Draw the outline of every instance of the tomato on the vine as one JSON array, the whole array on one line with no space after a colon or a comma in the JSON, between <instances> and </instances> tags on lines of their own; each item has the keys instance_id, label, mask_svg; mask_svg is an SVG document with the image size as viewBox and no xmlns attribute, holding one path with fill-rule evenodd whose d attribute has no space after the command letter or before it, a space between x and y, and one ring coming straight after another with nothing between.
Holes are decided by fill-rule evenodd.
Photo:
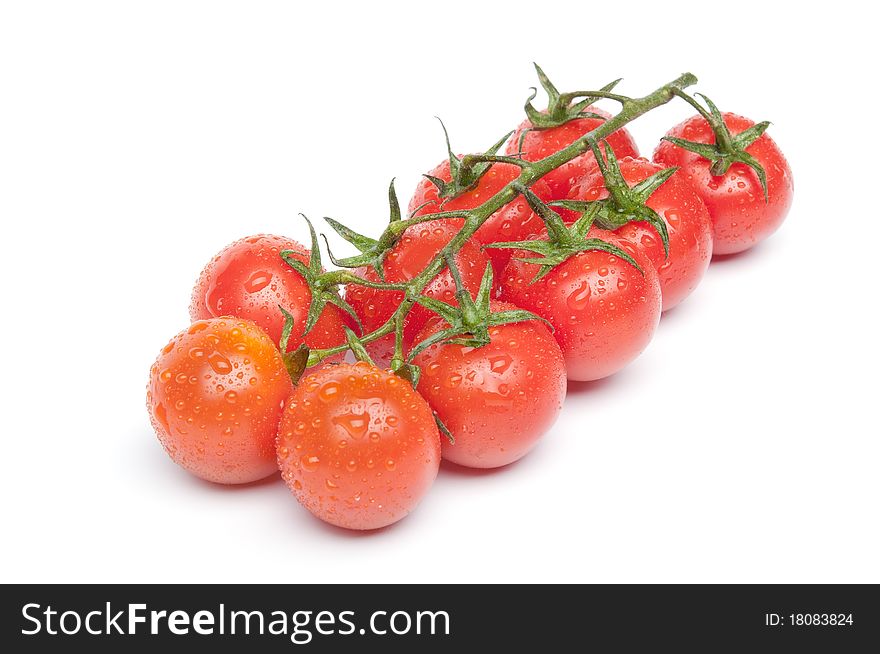
<instances>
[{"instance_id":1,"label":"tomato on the vine","mask_svg":"<svg viewBox=\"0 0 880 654\"><path fill-rule=\"evenodd\" d=\"M682 172L678 170L650 195L645 204L656 212L665 222L668 235L669 251L667 256L657 229L645 221L629 222L613 231L622 241L622 247L631 253L641 250L657 270L662 294L664 311L676 306L696 288L708 267L712 254L712 228L710 218L703 202L687 182ZM627 184L635 185L664 170L662 166L641 158L625 158L619 161L619 169ZM598 170L576 184L568 195L573 199L587 201L603 200L609 196L603 175Z\"/></svg>"},{"instance_id":2,"label":"tomato on the vine","mask_svg":"<svg viewBox=\"0 0 880 654\"><path fill-rule=\"evenodd\" d=\"M520 175L521 169L514 164L499 162L491 165L472 187L453 197L441 199L437 186L425 176L420 180L409 203L408 211L417 215L427 215L443 211L453 211L478 207L501 190ZM472 237L475 242L482 246L491 243L523 240L542 231L543 222L528 205L521 196L499 208L480 226ZM489 256L497 275L501 274L510 257L510 252L502 249L486 249L485 253ZM446 160L430 171L430 175L446 182L452 181L450 161ZM550 199L550 190L545 181L539 180L530 187L539 198Z\"/></svg>"},{"instance_id":3,"label":"tomato on the vine","mask_svg":"<svg viewBox=\"0 0 880 654\"><path fill-rule=\"evenodd\" d=\"M719 255L734 254L748 249L769 236L781 225L791 206L793 195L793 180L791 170L782 152L769 135L763 133L746 148L744 152L762 167L766 176L766 198L758 174L752 167L740 161L734 163L721 175L713 175L713 162L696 153L666 140L661 141L654 153L653 160L665 166L678 166L706 205L713 222L714 242L714 253ZM696 115L672 128L665 136L702 144L716 144L716 137L711 125L704 116ZM723 121L731 135L735 137L756 126L753 121L732 113L723 113Z\"/></svg>"},{"instance_id":4,"label":"tomato on the vine","mask_svg":"<svg viewBox=\"0 0 880 654\"><path fill-rule=\"evenodd\" d=\"M209 481L227 484L238 484L256 481L277 472L274 444L283 401L291 393L292 385L278 349L265 332L252 322L233 318L218 318L195 322L166 345L151 368L147 397L148 408L154 429L165 450L175 462L193 474Z\"/></svg>"},{"instance_id":5,"label":"tomato on the vine","mask_svg":"<svg viewBox=\"0 0 880 654\"><path fill-rule=\"evenodd\" d=\"M528 161L537 161L557 152L603 124L611 115L599 108L591 106L585 110L602 117L575 118L558 126L538 129L527 119L519 125L507 144L506 152L511 155L519 153L521 144L523 158ZM545 197L536 192L543 200L558 200L566 198L572 186L585 176L598 168L594 155L590 150L547 173L542 179L547 184L551 193ZM610 134L603 142L608 144L619 158L628 156L637 157L639 153L635 141L624 127Z\"/></svg>"},{"instance_id":6,"label":"tomato on the vine","mask_svg":"<svg viewBox=\"0 0 880 654\"><path fill-rule=\"evenodd\" d=\"M304 507L321 520L344 528L364 530L380 528L398 521L414 509L436 478L440 460L440 437L431 409L406 380L363 362L323 366L302 378L285 404L276 442L278 464L290 489Z\"/></svg>"},{"instance_id":7,"label":"tomato on the vine","mask_svg":"<svg viewBox=\"0 0 880 654\"><path fill-rule=\"evenodd\" d=\"M651 340L658 324L661 312L661 293L657 274L649 260L637 251L634 256L642 271L616 255L602 250L590 250L574 254L535 281L540 266L518 258L535 256L526 251L516 252L506 268L500 289L500 298L545 318L555 327L553 333L564 355L568 379L580 381L597 380L617 372L639 355ZM621 248L626 244L612 232L593 228L588 235Z\"/></svg>"},{"instance_id":8,"label":"tomato on the vine","mask_svg":"<svg viewBox=\"0 0 880 654\"><path fill-rule=\"evenodd\" d=\"M293 258L307 265L312 253L295 240L273 235L255 235L238 240L221 250L204 268L193 290L190 311L192 321L230 315L253 321L268 333L275 344L279 342L284 324L284 318L279 305L289 312L293 319L293 327L288 345L288 350L295 350L303 341L311 348L329 348L345 343L345 326L353 327L352 319L335 305L326 304L312 330L302 339L312 295L309 285L302 275L282 259L281 252L288 250L293 251Z\"/></svg>"},{"instance_id":9,"label":"tomato on the vine","mask_svg":"<svg viewBox=\"0 0 880 654\"><path fill-rule=\"evenodd\" d=\"M384 257L382 266L385 282L397 283L409 281L423 271L431 260L455 237L464 222L460 218L430 221L410 226ZM365 333L383 325L393 314L404 298L404 291L372 288L351 283L346 289L346 298L361 319ZM482 276L489 262L487 257L474 242L466 241L453 258L458 267L464 285L473 297L479 288ZM454 305L456 288L448 269L444 269L428 283L423 292L427 296ZM404 321L404 347L408 349L417 333L433 315L428 309L416 304L412 306ZM368 352L380 366L387 365L393 353L394 339L392 334L367 344ZM355 271L360 277L373 282L381 281L373 267L364 267Z\"/></svg>"},{"instance_id":10,"label":"tomato on the vine","mask_svg":"<svg viewBox=\"0 0 880 654\"><path fill-rule=\"evenodd\" d=\"M526 454L550 428L556 420L566 393L565 367L562 354L548 327L537 319L491 326L487 329L492 342L477 348L453 343L436 343L416 355L412 361L422 369L418 389L454 437L455 442L442 441L443 458L460 465L478 468L495 468L512 463ZM421 342L431 337L447 325L438 317L426 325L414 341ZM492 312L516 310L516 306L501 302L492 302Z\"/></svg>"}]
</instances>

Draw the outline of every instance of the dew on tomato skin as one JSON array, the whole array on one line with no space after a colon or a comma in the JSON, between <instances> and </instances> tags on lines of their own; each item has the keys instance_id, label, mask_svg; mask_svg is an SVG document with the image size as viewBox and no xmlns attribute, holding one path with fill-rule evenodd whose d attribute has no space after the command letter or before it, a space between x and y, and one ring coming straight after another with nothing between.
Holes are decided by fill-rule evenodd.
<instances>
[{"instance_id":1,"label":"dew on tomato skin","mask_svg":"<svg viewBox=\"0 0 880 654\"><path fill-rule=\"evenodd\" d=\"M352 437L358 439L362 437L368 428L370 417L367 413L361 414L353 413L343 414L344 415L335 416L330 420L333 424L340 427Z\"/></svg>"},{"instance_id":2,"label":"dew on tomato skin","mask_svg":"<svg viewBox=\"0 0 880 654\"><path fill-rule=\"evenodd\" d=\"M296 490L302 490L302 485L300 481L298 480L294 480L293 484L293 488Z\"/></svg>"},{"instance_id":3,"label":"dew on tomato skin","mask_svg":"<svg viewBox=\"0 0 880 654\"><path fill-rule=\"evenodd\" d=\"M318 397L323 401L329 403L338 397L342 386L337 382L332 380L325 383L318 392Z\"/></svg>"},{"instance_id":4,"label":"dew on tomato skin","mask_svg":"<svg viewBox=\"0 0 880 654\"><path fill-rule=\"evenodd\" d=\"M166 432L170 434L170 428L165 407L162 403L156 403L153 409L153 412L156 418Z\"/></svg>"},{"instance_id":5,"label":"dew on tomato skin","mask_svg":"<svg viewBox=\"0 0 880 654\"><path fill-rule=\"evenodd\" d=\"M488 361L490 366L491 371L497 374L504 374L510 367L513 363L513 358L509 355L505 353L500 354L500 355L489 357ZM469 380L474 373L471 372L469 375Z\"/></svg>"},{"instance_id":6,"label":"dew on tomato skin","mask_svg":"<svg viewBox=\"0 0 880 654\"><path fill-rule=\"evenodd\" d=\"M218 352L215 351L208 355L207 360L210 366L214 371L215 373L224 375L232 372L232 366L230 361L224 356Z\"/></svg>"},{"instance_id":7,"label":"dew on tomato skin","mask_svg":"<svg viewBox=\"0 0 880 654\"><path fill-rule=\"evenodd\" d=\"M446 378L445 385L449 388L453 388L457 387L460 383L462 379L462 375L457 373L453 373Z\"/></svg>"},{"instance_id":8,"label":"dew on tomato skin","mask_svg":"<svg viewBox=\"0 0 880 654\"><path fill-rule=\"evenodd\" d=\"M300 457L300 464L303 469L309 472L314 472L319 468L320 460L318 456L314 455L304 455Z\"/></svg>"},{"instance_id":9,"label":"dew on tomato skin","mask_svg":"<svg viewBox=\"0 0 880 654\"><path fill-rule=\"evenodd\" d=\"M591 296L591 288L587 281L582 281L578 288L570 294L568 296L566 301L569 308L575 311L582 311L587 305Z\"/></svg>"}]
</instances>

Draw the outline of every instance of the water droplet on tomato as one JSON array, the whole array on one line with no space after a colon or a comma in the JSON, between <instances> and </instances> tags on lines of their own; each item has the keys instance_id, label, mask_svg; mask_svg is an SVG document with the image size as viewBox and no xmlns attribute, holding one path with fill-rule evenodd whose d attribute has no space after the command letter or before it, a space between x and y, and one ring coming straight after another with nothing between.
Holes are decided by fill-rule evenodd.
<instances>
[{"instance_id":1,"label":"water droplet on tomato","mask_svg":"<svg viewBox=\"0 0 880 654\"><path fill-rule=\"evenodd\" d=\"M207 356L207 361L216 374L229 374L232 370L232 366L229 360L224 356L216 351Z\"/></svg>"},{"instance_id":2,"label":"water droplet on tomato","mask_svg":"<svg viewBox=\"0 0 880 654\"><path fill-rule=\"evenodd\" d=\"M578 288L569 295L567 299L567 303L570 308L576 311L581 311L586 307L590 299L591 293L590 285L585 281L583 281Z\"/></svg>"},{"instance_id":3,"label":"water droplet on tomato","mask_svg":"<svg viewBox=\"0 0 880 654\"><path fill-rule=\"evenodd\" d=\"M167 417L166 409L162 403L157 403L154 407L154 414L157 420L162 426L166 433L170 433L170 429Z\"/></svg>"},{"instance_id":4,"label":"water droplet on tomato","mask_svg":"<svg viewBox=\"0 0 880 654\"><path fill-rule=\"evenodd\" d=\"M244 283L245 290L249 293L257 293L266 287L272 281L272 274L265 271L254 271Z\"/></svg>"},{"instance_id":5,"label":"water droplet on tomato","mask_svg":"<svg viewBox=\"0 0 880 654\"><path fill-rule=\"evenodd\" d=\"M194 347L189 350L188 354L191 359L197 360L201 360L206 354L204 349L200 347Z\"/></svg>"},{"instance_id":6,"label":"water droplet on tomato","mask_svg":"<svg viewBox=\"0 0 880 654\"><path fill-rule=\"evenodd\" d=\"M321 400L325 402L331 402L339 396L341 385L335 381L328 381L319 389L318 395Z\"/></svg>"},{"instance_id":7,"label":"water droplet on tomato","mask_svg":"<svg viewBox=\"0 0 880 654\"><path fill-rule=\"evenodd\" d=\"M370 417L367 413L362 414L350 413L332 417L333 424L342 427L351 437L358 438L362 438L368 427Z\"/></svg>"},{"instance_id":8,"label":"water droplet on tomato","mask_svg":"<svg viewBox=\"0 0 880 654\"><path fill-rule=\"evenodd\" d=\"M303 469L309 472L313 472L317 470L319 466L320 462L319 457L314 455L303 455L300 459L300 463Z\"/></svg>"},{"instance_id":9,"label":"water droplet on tomato","mask_svg":"<svg viewBox=\"0 0 880 654\"><path fill-rule=\"evenodd\" d=\"M488 359L491 371L497 374L501 374L505 373L513 362L513 360L511 356L507 354L501 354L496 356L491 357Z\"/></svg>"}]
</instances>

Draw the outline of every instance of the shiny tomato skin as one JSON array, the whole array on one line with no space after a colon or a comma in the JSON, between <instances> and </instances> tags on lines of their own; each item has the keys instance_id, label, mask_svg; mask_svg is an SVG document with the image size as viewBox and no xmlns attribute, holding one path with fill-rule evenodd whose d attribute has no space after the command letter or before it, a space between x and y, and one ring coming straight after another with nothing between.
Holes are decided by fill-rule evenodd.
<instances>
[{"instance_id":1,"label":"shiny tomato skin","mask_svg":"<svg viewBox=\"0 0 880 654\"><path fill-rule=\"evenodd\" d=\"M663 311L671 309L687 297L697 286L708 268L713 250L711 219L703 201L687 182L683 174L679 170L651 195L646 204L660 215L666 224L669 238L669 256L665 255L662 242L656 230L646 222L629 223L615 230L615 234L625 242L624 249L632 253L637 249L642 251L657 270L663 299ZM621 172L628 185L632 186L663 170L662 166L641 158L625 158L619 162ZM601 173L597 171L582 180L572 188L570 195L573 199L592 201L609 197Z\"/></svg>"},{"instance_id":2,"label":"shiny tomato skin","mask_svg":"<svg viewBox=\"0 0 880 654\"><path fill-rule=\"evenodd\" d=\"M477 468L493 468L510 464L528 453L555 422L566 394L566 380L563 356L550 331L544 323L534 320L489 327L491 343L479 348L450 344L435 344L417 355L413 361L422 371L418 389L456 439L453 445L447 438L441 441L443 458L459 465ZM422 341L447 325L437 318L426 325L416 338L416 342ZM492 305L493 311L514 310L514 305L498 302Z\"/></svg>"},{"instance_id":3,"label":"shiny tomato skin","mask_svg":"<svg viewBox=\"0 0 880 654\"><path fill-rule=\"evenodd\" d=\"M295 350L303 341L303 333L311 300L311 290L301 275L281 259L280 252L286 250L297 251L295 258L307 265L310 258L310 251L295 240L273 235L256 235L237 240L220 251L204 268L194 288L190 308L191 320L196 320L231 315L253 321L268 333L275 344L279 343L285 319L278 306L283 306L294 318L294 327L288 343L288 350ZM345 343L345 326L355 329L352 319L336 306L327 304L316 324L306 337L305 342L310 348L327 348Z\"/></svg>"},{"instance_id":4,"label":"shiny tomato skin","mask_svg":"<svg viewBox=\"0 0 880 654\"><path fill-rule=\"evenodd\" d=\"M324 366L304 376L286 402L276 441L278 464L290 489L303 506L321 520L340 527L357 530L377 529L394 523L412 511L429 489L437 475L440 459L440 437L430 407L406 380L362 362Z\"/></svg>"},{"instance_id":5,"label":"shiny tomato skin","mask_svg":"<svg viewBox=\"0 0 880 654\"><path fill-rule=\"evenodd\" d=\"M603 117L605 119L589 118L575 119L556 127L541 129L532 129L532 123L527 119L520 124L506 145L506 153L513 154L518 153L521 134L526 132L522 145L523 158L528 161L537 161L553 154L566 147L582 136L600 126L611 115L603 110L592 106L587 110ZM549 186L550 196L541 199L556 200L565 199L575 183L598 167L593 153L588 151L545 175L542 179ZM613 133L605 140L618 158L640 156L635 141L624 127Z\"/></svg>"},{"instance_id":6,"label":"shiny tomato skin","mask_svg":"<svg viewBox=\"0 0 880 654\"><path fill-rule=\"evenodd\" d=\"M429 221L409 227L386 256L382 264L386 282L406 282L418 275L445 245L457 234L464 222L458 219ZM361 319L365 333L378 328L390 318L405 295L402 291L378 289L352 284L346 288L346 298ZM466 289L475 297L489 260L474 242L467 241L454 257ZM448 269L444 269L424 288L424 295L455 305L455 285ZM404 329L404 346L408 350L414 336L434 314L420 305L414 305L406 317ZM393 352L393 334L367 344L367 350L380 367L387 366ZM369 281L381 281L373 268L360 268L355 273Z\"/></svg>"},{"instance_id":7,"label":"shiny tomato skin","mask_svg":"<svg viewBox=\"0 0 880 654\"><path fill-rule=\"evenodd\" d=\"M748 249L765 239L777 230L787 215L793 199L793 177L788 163L780 149L768 134L764 134L745 150L764 167L767 180L769 202L765 202L763 191L756 173L744 164L735 162L723 176L716 177L711 174L711 162L667 141L661 141L653 155L653 160L664 166L680 166L682 173L703 200L713 221L714 243L714 255L734 254ZM715 137L707 121L702 116L694 116L671 129L666 135L703 143L715 143ZM724 120L733 135L737 134L754 125L753 121L733 113L723 113Z\"/></svg>"},{"instance_id":8,"label":"shiny tomato skin","mask_svg":"<svg viewBox=\"0 0 880 654\"><path fill-rule=\"evenodd\" d=\"M639 253L634 257L642 268L643 273L618 257L602 251L588 251L572 256L535 283L530 284L539 268L534 264L517 260L516 256L531 256L529 252L516 253L506 268L501 285L500 298L543 317L554 326L553 333L564 355L568 380L593 381L614 374L636 358L652 339L660 318L662 300L657 274L650 262ZM589 235L623 247L624 243L611 232L595 229Z\"/></svg>"},{"instance_id":9,"label":"shiny tomato skin","mask_svg":"<svg viewBox=\"0 0 880 654\"><path fill-rule=\"evenodd\" d=\"M179 334L164 348L151 368L147 397L148 409L155 432L169 456L179 465L200 478L221 484L239 484L252 482L277 473L274 442L282 410L282 403L292 390L292 385L278 350L262 329L252 322L230 317L198 321Z\"/></svg>"},{"instance_id":10,"label":"shiny tomato skin","mask_svg":"<svg viewBox=\"0 0 880 654\"><path fill-rule=\"evenodd\" d=\"M519 176L521 169L516 165L504 163L495 163L487 170L474 187L457 196L441 201L436 186L425 177L420 180L410 201L408 211L417 215L427 215L441 211L450 211L474 208L482 204ZM498 242L524 240L540 231L545 226L540 217L532 210L521 195L514 200L506 204L491 215L474 234L473 239L480 246ZM491 260L496 277L501 273L510 257L510 250L487 248L485 252ZM451 178L449 161L445 160L431 171L430 175L449 182ZM548 200L550 196L549 186L542 180L538 180L530 188L540 198Z\"/></svg>"}]
</instances>

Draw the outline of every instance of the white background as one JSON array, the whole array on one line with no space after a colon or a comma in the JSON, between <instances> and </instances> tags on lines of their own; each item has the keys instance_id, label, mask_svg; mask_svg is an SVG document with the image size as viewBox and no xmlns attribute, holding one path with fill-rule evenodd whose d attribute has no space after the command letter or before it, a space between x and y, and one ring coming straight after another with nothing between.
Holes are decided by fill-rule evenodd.
<instances>
[{"instance_id":1,"label":"white background","mask_svg":"<svg viewBox=\"0 0 880 654\"><path fill-rule=\"evenodd\" d=\"M3 3L0 13L0 138L2 485L1 581L304 581L880 582L877 275L876 116L862 108L876 101L872 24L858 3L660 3L514 2L498 3L58 2ZM299 507L280 479L234 490L199 482L169 462L151 431L144 405L148 366L168 339L187 325L191 283L214 252L240 236L261 232L306 235L296 213L342 218L359 230L377 234L387 215L385 189L394 175L404 203L418 178L445 155L435 114L445 118L458 151L483 149L520 122L534 60L564 89L596 87L622 75L622 92L642 94L690 69L720 107L774 122L769 132L787 154L795 175L796 203L782 230L755 251L713 265L695 295L663 319L655 340L639 361L607 382L571 385L562 418L536 451L515 466L489 473L442 470L433 490L413 516L380 533L354 534L325 526ZM681 104L658 110L631 127L646 155L666 129L691 113Z\"/></svg>"}]
</instances>

